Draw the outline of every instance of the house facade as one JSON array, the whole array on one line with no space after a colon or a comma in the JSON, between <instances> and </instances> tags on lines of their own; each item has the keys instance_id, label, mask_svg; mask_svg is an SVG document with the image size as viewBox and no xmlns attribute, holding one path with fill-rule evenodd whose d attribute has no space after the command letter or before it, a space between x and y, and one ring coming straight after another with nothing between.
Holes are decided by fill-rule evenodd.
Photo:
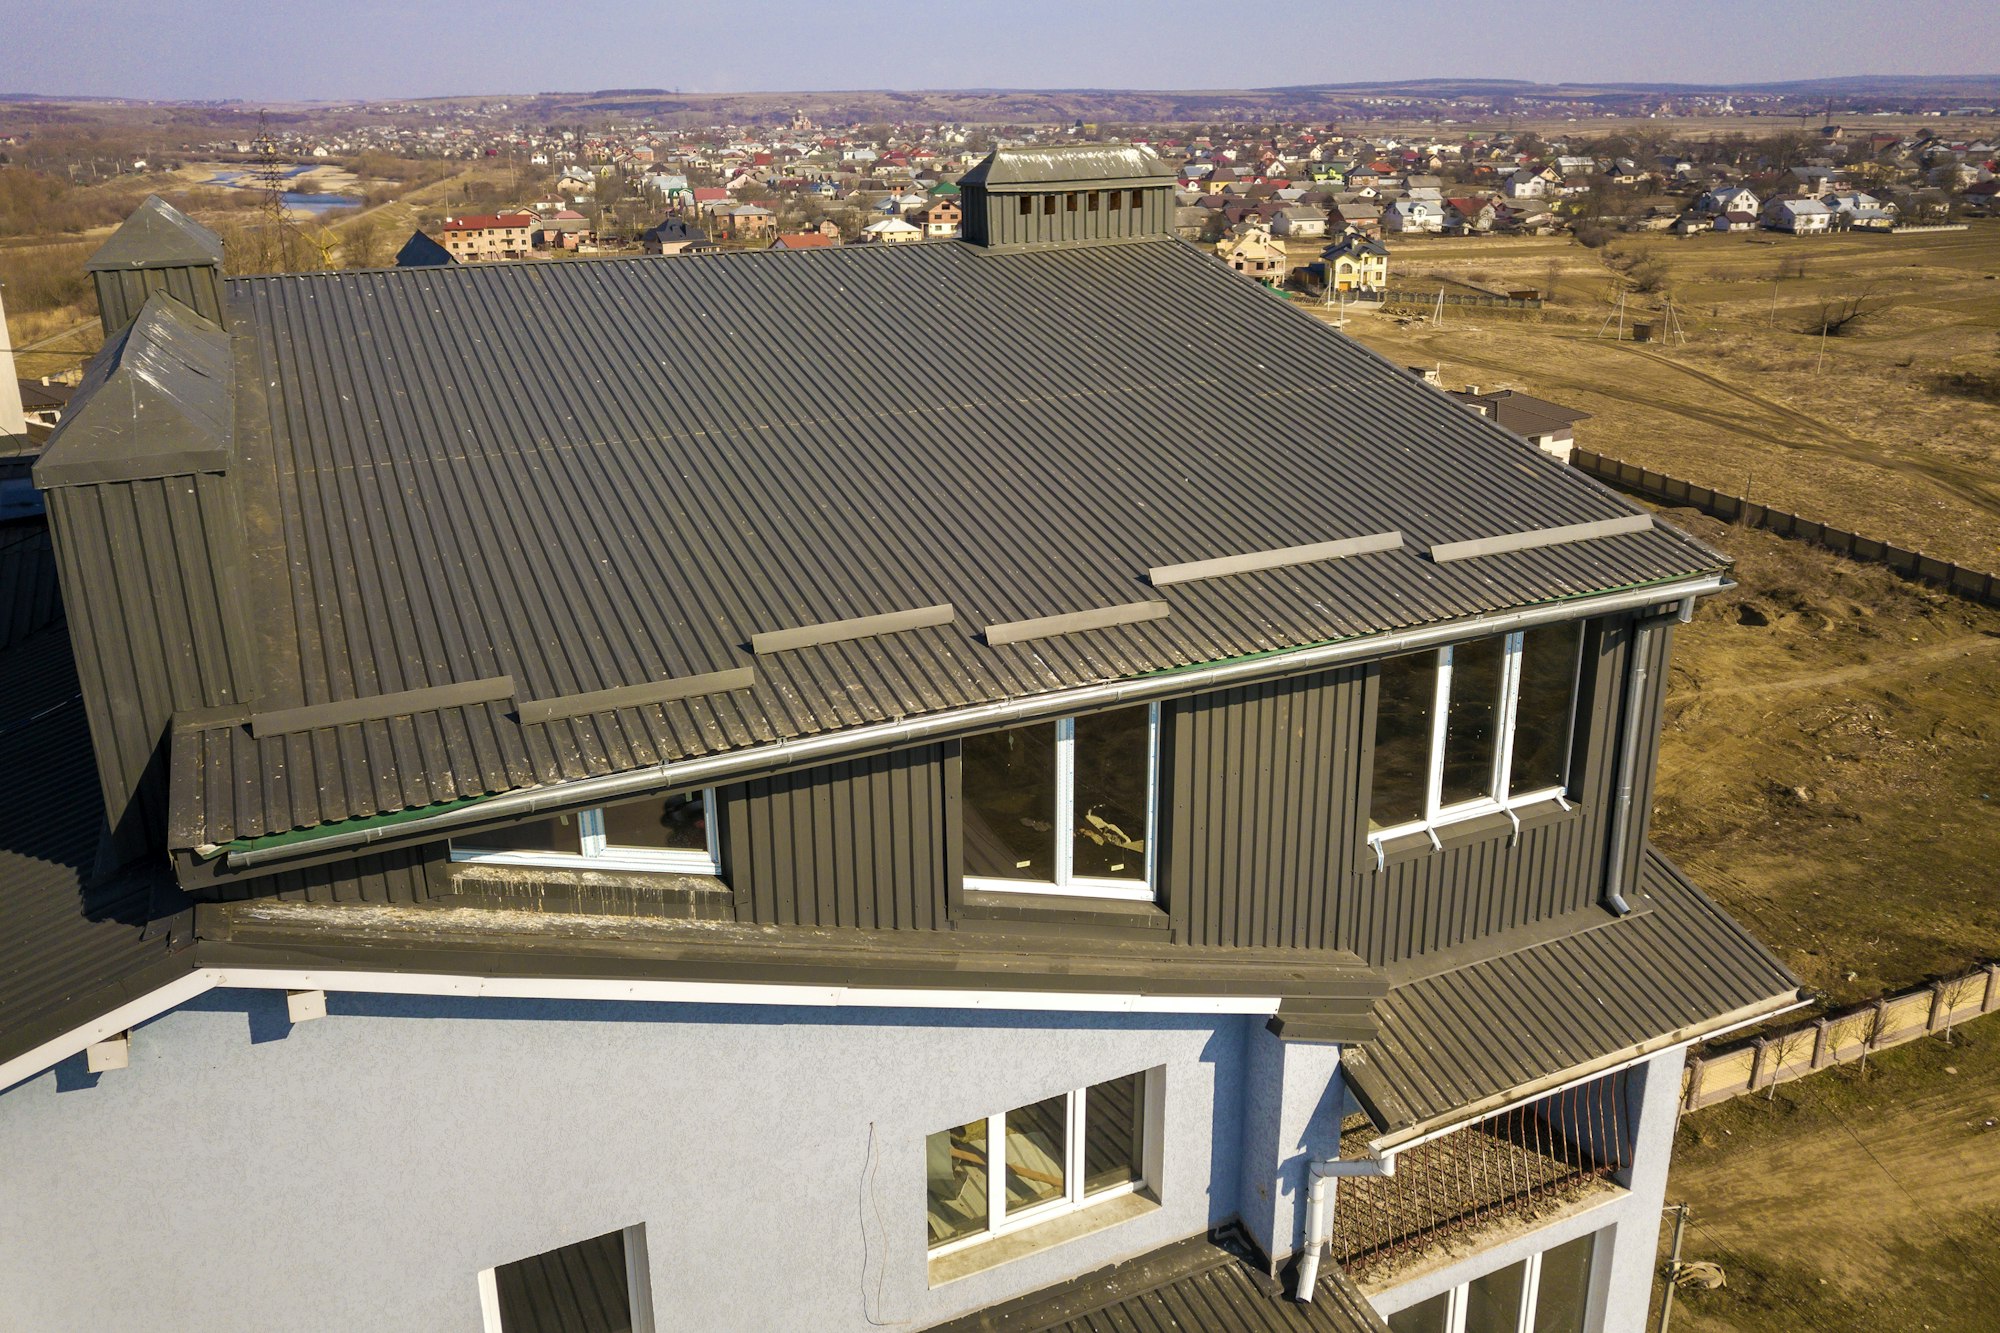
<instances>
[{"instance_id":1,"label":"house facade","mask_svg":"<svg viewBox=\"0 0 2000 1333\"><path fill-rule=\"evenodd\" d=\"M449 254L460 263L527 258L532 252L538 221L531 213L502 214L447 217L442 224L442 243Z\"/></svg>"},{"instance_id":2,"label":"house facade","mask_svg":"<svg viewBox=\"0 0 2000 1333\"><path fill-rule=\"evenodd\" d=\"M1644 1323L1685 1046L1794 1004L1797 983L1647 843L1654 760L1675 625L1727 573L1724 558L1376 359L1171 236L1171 175L1131 148L1003 149L965 180L966 241L935 245L225 279L216 238L155 203L93 261L108 343L36 467L67 619L0 650L0 732L36 759L0 767L0 1129L17 1168L0 1177L0 1292L25 1327L519 1329L552 1303L579 1329L1044 1327L1224 1283L1274 1328L1404 1333L1506 1308L1498 1328L1622 1333ZM602 307L619 322L598 363L535 357L552 329L590 329ZM1244 427L1225 448L1188 450L1181 404L1196 391ZM952 429L884 450L881 403L934 410ZM815 348L815 410L803 415L771 366ZM1345 423L1337 445L1295 430L1298 397L1314 394ZM876 355L880 310L933 358ZM127 550L174 551L148 581L117 576Z\"/></svg>"}]
</instances>

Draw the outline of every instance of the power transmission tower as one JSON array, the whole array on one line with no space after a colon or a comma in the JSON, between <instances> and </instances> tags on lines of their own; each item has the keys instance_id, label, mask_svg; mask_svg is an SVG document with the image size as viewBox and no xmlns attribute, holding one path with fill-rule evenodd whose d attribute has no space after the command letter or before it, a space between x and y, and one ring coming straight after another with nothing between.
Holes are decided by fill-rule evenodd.
<instances>
[{"instance_id":1,"label":"power transmission tower","mask_svg":"<svg viewBox=\"0 0 2000 1333\"><path fill-rule=\"evenodd\" d=\"M251 175L260 196L258 208L259 218L258 266L261 272L278 272L287 269L286 221L284 205L284 178L276 141L270 132L266 112L259 111L257 135L253 141L254 162Z\"/></svg>"}]
</instances>

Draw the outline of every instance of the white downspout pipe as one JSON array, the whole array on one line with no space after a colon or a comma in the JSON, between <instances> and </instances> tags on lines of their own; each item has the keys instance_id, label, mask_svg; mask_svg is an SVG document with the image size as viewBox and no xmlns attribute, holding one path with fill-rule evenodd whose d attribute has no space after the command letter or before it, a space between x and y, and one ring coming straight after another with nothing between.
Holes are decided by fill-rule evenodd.
<instances>
[{"instance_id":1,"label":"white downspout pipe","mask_svg":"<svg viewBox=\"0 0 2000 1333\"><path fill-rule=\"evenodd\" d=\"M1320 1159L1309 1162L1309 1186L1305 1228L1306 1241L1298 1272L1296 1299L1308 1303L1313 1299L1321 1253L1330 1240L1333 1204L1332 1180L1341 1177L1393 1177L1395 1170L1395 1155L1346 1159Z\"/></svg>"}]
</instances>

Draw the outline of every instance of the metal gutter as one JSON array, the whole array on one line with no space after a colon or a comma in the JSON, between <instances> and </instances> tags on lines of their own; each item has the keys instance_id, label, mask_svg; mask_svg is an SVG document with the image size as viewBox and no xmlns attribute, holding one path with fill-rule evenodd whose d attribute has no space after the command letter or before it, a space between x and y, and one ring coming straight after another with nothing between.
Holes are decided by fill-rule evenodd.
<instances>
[{"instance_id":1,"label":"metal gutter","mask_svg":"<svg viewBox=\"0 0 2000 1333\"><path fill-rule=\"evenodd\" d=\"M1667 604L1717 591L1727 585L1726 574L1716 572L1399 631L1264 653L908 719L857 727L568 783L496 795L418 817L271 844L225 849L230 869L248 869L297 857L360 849L393 837L439 833L495 818L590 806L670 789L703 786L922 741L1177 695L1206 687L1241 684L1560 621Z\"/></svg>"}]
</instances>

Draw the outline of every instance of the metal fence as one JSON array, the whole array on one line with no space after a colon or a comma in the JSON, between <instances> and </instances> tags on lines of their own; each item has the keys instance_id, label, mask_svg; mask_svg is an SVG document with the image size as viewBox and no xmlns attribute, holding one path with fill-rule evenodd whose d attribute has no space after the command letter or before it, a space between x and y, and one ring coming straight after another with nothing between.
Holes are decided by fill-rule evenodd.
<instances>
[{"instance_id":1,"label":"metal fence","mask_svg":"<svg viewBox=\"0 0 2000 1333\"><path fill-rule=\"evenodd\" d=\"M1689 1057L1683 1076L1682 1110L1687 1112L1788 1081L1947 1029L1960 1021L2000 1011L2000 963L1990 963L1968 973L1759 1038L1742 1046L1714 1055Z\"/></svg>"},{"instance_id":2,"label":"metal fence","mask_svg":"<svg viewBox=\"0 0 2000 1333\"><path fill-rule=\"evenodd\" d=\"M1570 1198L1592 1181L1631 1166L1632 1145L1624 1075L1614 1073L1397 1152L1393 1176L1344 1178L1338 1182L1330 1254L1350 1274L1363 1272L1466 1229L1497 1218L1528 1214ZM1343 1156L1363 1156L1371 1129L1361 1129L1343 1137Z\"/></svg>"},{"instance_id":3,"label":"metal fence","mask_svg":"<svg viewBox=\"0 0 2000 1333\"><path fill-rule=\"evenodd\" d=\"M1811 543L1857 560L1883 565L1905 578L1935 584L1956 595L1987 606L2000 606L2000 575L1974 570L1907 548L1826 524L1580 449L1571 458L1575 467L1624 491L1666 503L1694 508L1724 521L1741 523Z\"/></svg>"}]
</instances>

